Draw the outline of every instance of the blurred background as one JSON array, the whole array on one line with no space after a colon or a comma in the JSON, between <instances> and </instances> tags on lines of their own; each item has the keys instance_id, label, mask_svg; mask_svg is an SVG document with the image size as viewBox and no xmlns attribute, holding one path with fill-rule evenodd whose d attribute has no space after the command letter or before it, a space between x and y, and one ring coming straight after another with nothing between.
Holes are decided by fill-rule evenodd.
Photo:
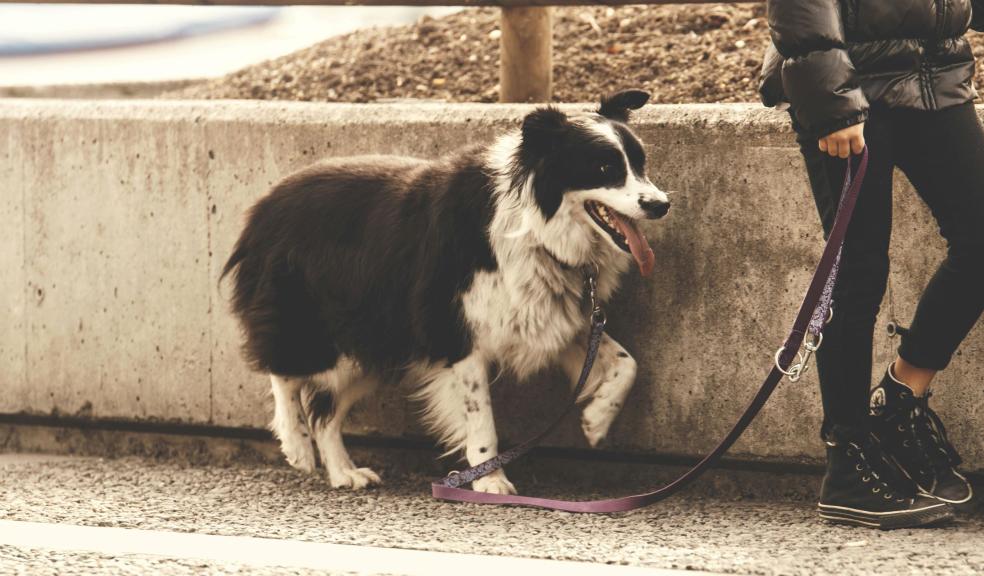
<instances>
[{"instance_id":1,"label":"blurred background","mask_svg":"<svg viewBox=\"0 0 984 576\"><path fill-rule=\"evenodd\" d=\"M386 7L277 7L114 5L58 5L0 4L0 87L63 85L154 83L216 77L255 63L286 54L324 39L365 27L398 25L412 22L424 15L438 16L454 12L455 8Z\"/></svg>"}]
</instances>

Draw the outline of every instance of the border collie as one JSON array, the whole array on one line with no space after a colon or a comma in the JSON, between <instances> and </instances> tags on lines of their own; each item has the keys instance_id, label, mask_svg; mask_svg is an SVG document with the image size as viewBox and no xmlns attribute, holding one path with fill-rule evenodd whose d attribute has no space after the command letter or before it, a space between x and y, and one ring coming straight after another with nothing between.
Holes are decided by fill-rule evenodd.
<instances>
[{"instance_id":1,"label":"border collie","mask_svg":"<svg viewBox=\"0 0 984 576\"><path fill-rule=\"evenodd\" d=\"M320 458L332 487L362 488L381 481L376 472L353 464L343 444L342 425L351 407L383 382L402 383L423 406L424 422L450 453L462 450L470 466L497 455L497 437L490 400L490 373L508 372L521 380L550 365L559 365L575 382L584 359L589 321L583 306L585 269L596 271L599 300L607 301L634 259L643 276L652 272L656 258L635 220L662 218L669 209L668 197L647 178L644 147L627 125L630 110L643 107L650 95L633 89L603 99L597 112L568 114L549 106L526 115L521 127L487 145L468 148L436 161L380 156L329 159L285 178L251 209L243 232L222 274L234 273L232 308L245 330L244 352L253 369L270 374L275 407L272 428L290 465L311 472ZM606 334L586 392L581 424L592 447L605 437L635 379L636 361ZM515 494L515 488L500 470L473 483L475 491Z\"/></svg>"}]
</instances>

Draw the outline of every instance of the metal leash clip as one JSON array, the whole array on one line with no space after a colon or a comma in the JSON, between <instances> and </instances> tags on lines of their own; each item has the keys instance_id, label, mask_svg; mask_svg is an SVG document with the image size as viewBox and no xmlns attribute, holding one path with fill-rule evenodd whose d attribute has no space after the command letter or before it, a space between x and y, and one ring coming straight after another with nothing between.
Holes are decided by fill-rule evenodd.
<instances>
[{"instance_id":1,"label":"metal leash clip","mask_svg":"<svg viewBox=\"0 0 984 576\"><path fill-rule=\"evenodd\" d=\"M821 347L823 340L822 332L815 336L813 341L806 341L803 345L803 350L797 353L798 358L798 362L790 366L788 370L784 370L781 366L780 361L780 357L785 350L785 346L779 348L775 355L775 364L779 371L788 377L790 382L798 382L810 367L809 363L813 355Z\"/></svg>"},{"instance_id":2,"label":"metal leash clip","mask_svg":"<svg viewBox=\"0 0 984 576\"><path fill-rule=\"evenodd\" d=\"M790 366L788 370L784 370L781 365L780 359L785 350L785 346L780 347L775 354L774 360L776 368L782 373L787 376L790 382L797 383L809 369L812 356L819 350L823 342L823 332L814 333L810 332L806 336L812 336L812 340L803 341L803 350L797 352L798 362ZM828 315L824 325L829 324L833 317L833 307L828 308Z\"/></svg>"},{"instance_id":3,"label":"metal leash clip","mask_svg":"<svg viewBox=\"0 0 984 576\"><path fill-rule=\"evenodd\" d=\"M586 281L588 285L588 289L591 311L591 317L592 323L604 326L607 322L606 314L600 305L597 299L597 283L596 268L594 273L590 272L586 273Z\"/></svg>"}]
</instances>

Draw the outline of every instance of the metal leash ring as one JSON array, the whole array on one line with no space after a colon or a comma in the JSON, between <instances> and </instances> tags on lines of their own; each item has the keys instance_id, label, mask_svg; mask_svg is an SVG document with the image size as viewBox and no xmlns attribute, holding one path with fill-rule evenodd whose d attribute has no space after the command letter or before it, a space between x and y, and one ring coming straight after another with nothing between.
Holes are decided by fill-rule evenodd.
<instances>
[{"instance_id":1,"label":"metal leash ring","mask_svg":"<svg viewBox=\"0 0 984 576\"><path fill-rule=\"evenodd\" d=\"M798 382L808 370L810 366L809 362L814 353L819 350L823 342L823 333L821 332L815 336L815 340L806 342L802 345L805 351L797 352L798 362L790 366L788 370L782 368L781 363L781 356L786 349L784 345L778 349L774 357L775 367L783 374L788 377L790 382Z\"/></svg>"}]
</instances>

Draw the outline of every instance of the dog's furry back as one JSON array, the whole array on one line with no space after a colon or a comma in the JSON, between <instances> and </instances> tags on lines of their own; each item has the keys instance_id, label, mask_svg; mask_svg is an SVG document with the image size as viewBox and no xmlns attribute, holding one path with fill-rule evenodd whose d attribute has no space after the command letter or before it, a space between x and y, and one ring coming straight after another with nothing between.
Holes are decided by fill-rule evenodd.
<instances>
[{"instance_id":1,"label":"dog's furry back","mask_svg":"<svg viewBox=\"0 0 984 576\"><path fill-rule=\"evenodd\" d=\"M244 352L254 369L284 375L309 375L332 368L339 355L350 355L368 369L383 371L401 367L416 359L444 359L453 362L469 354L469 333L464 329L459 294L469 286L476 271L497 268L486 231L494 210L491 180L484 172L479 148L436 162L380 156L325 161L283 180L251 210L244 231L224 269L222 277L234 271L233 311L243 321L246 337Z\"/></svg>"}]
</instances>

